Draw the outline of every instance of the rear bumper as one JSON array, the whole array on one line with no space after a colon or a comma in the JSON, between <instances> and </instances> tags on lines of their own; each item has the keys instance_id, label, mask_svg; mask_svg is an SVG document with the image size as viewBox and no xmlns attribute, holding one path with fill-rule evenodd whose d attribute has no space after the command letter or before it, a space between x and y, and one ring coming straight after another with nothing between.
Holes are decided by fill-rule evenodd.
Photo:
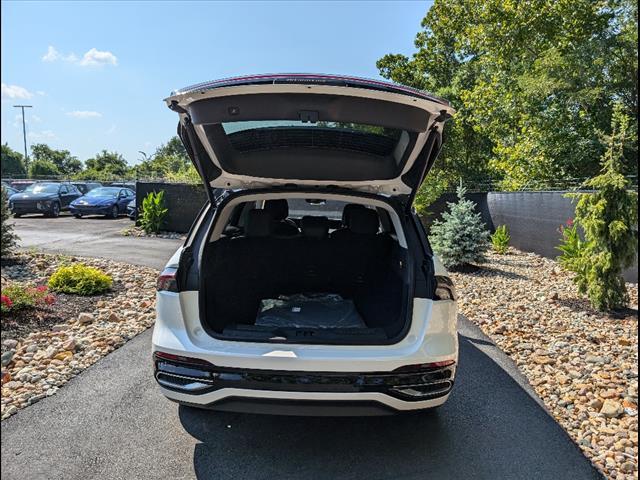
<instances>
[{"instance_id":1,"label":"rear bumper","mask_svg":"<svg viewBox=\"0 0 640 480\"><path fill-rule=\"evenodd\" d=\"M184 401L187 394L186 403L217 409L241 409L243 404L250 406L264 400L271 405L269 409L276 410L279 402L284 402L283 407L298 399L297 409L303 411L305 402L311 411L320 410L315 404L324 400L332 404L330 410L336 410L342 404L348 410L354 410L354 403L366 402L368 411L373 403L386 410L412 410L412 404L424 409L424 402L439 404L448 396L452 388L455 374L455 364L443 366L416 368L409 372L403 371L359 373L347 372L316 372L251 370L219 367L203 362L190 363L187 359L179 360L162 358L157 351L154 357L154 370L156 379L166 395L175 400ZM292 409L290 404L284 411Z\"/></svg>"},{"instance_id":2,"label":"rear bumper","mask_svg":"<svg viewBox=\"0 0 640 480\"><path fill-rule=\"evenodd\" d=\"M183 404L219 410L248 411L256 413L327 415L361 415L413 411L437 407L447 400L454 382L456 364L458 357L456 326L457 310L455 302L414 299L413 318L409 333L402 341L392 345L310 345L228 341L219 340L209 336L202 330L197 311L197 292L159 292L157 299L157 317L152 340L152 352L162 354L154 357L155 377L163 394L170 399ZM439 367L424 368L424 364L430 364L441 362ZM413 371L405 370L408 365L415 366ZM325 404L329 413L322 413Z\"/></svg>"}]
</instances>

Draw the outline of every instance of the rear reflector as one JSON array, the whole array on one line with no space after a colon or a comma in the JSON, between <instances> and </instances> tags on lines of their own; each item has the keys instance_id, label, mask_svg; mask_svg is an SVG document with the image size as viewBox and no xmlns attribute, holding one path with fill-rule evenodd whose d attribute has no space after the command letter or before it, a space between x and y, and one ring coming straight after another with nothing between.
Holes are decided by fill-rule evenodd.
<instances>
[{"instance_id":1,"label":"rear reflector","mask_svg":"<svg viewBox=\"0 0 640 480\"><path fill-rule=\"evenodd\" d=\"M405 366L397 368L393 372L405 373L418 372L428 370L432 370L451 366L455 364L455 360L448 360L444 361L434 362L429 363L410 365Z\"/></svg>"},{"instance_id":2,"label":"rear reflector","mask_svg":"<svg viewBox=\"0 0 640 480\"><path fill-rule=\"evenodd\" d=\"M213 364L205 360L197 358L187 357L179 355L172 354L156 351L153 355L155 361L166 361L175 362L193 365L200 365L204 366L213 367Z\"/></svg>"},{"instance_id":3,"label":"rear reflector","mask_svg":"<svg viewBox=\"0 0 640 480\"><path fill-rule=\"evenodd\" d=\"M157 290L160 291L178 292L178 289L176 280L176 276L177 268L165 268L159 276L157 280Z\"/></svg>"}]
</instances>

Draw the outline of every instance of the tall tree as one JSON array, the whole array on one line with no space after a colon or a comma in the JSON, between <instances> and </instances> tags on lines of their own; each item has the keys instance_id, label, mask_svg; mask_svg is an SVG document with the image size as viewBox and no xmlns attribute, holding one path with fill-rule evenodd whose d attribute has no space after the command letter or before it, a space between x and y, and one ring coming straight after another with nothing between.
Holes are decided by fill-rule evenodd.
<instances>
[{"instance_id":1,"label":"tall tree","mask_svg":"<svg viewBox=\"0 0 640 480\"><path fill-rule=\"evenodd\" d=\"M74 156L72 156L68 150L57 150L52 148L45 144L34 144L31 148L33 159L35 161L49 162L55 165L59 174L68 175L74 174L82 170L82 163Z\"/></svg>"},{"instance_id":2,"label":"tall tree","mask_svg":"<svg viewBox=\"0 0 640 480\"><path fill-rule=\"evenodd\" d=\"M26 175L26 169L24 163L23 155L12 149L6 143L1 146L1 157L0 161L1 169L1 174L3 177L7 176L22 175Z\"/></svg>"},{"instance_id":3,"label":"tall tree","mask_svg":"<svg viewBox=\"0 0 640 480\"><path fill-rule=\"evenodd\" d=\"M598 171L598 159L604 151L603 134L609 134L613 103L620 98L626 113L637 119L637 0L576 0L568 1L534 0L523 2L508 0L437 0L424 18L415 42L418 51L410 58L400 55L388 55L377 61L381 74L396 81L431 90L451 100L458 113L448 129L449 144L443 153L442 169L452 175L459 174L465 178L479 174L488 174L502 179L502 188L517 189L526 185L542 187L561 180L592 175ZM637 175L637 141L629 144L624 171Z\"/></svg>"},{"instance_id":4,"label":"tall tree","mask_svg":"<svg viewBox=\"0 0 640 480\"><path fill-rule=\"evenodd\" d=\"M123 176L127 174L129 169L127 162L122 155L116 152L110 152L106 150L103 150L92 158L86 160L85 163L86 169L103 175L106 174L117 176Z\"/></svg>"}]
</instances>

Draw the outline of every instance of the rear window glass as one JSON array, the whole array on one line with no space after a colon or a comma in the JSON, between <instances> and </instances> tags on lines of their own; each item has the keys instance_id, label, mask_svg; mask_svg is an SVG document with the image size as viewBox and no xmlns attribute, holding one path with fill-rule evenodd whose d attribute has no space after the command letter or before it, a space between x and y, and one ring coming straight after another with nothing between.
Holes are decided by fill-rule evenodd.
<instances>
[{"instance_id":1,"label":"rear window glass","mask_svg":"<svg viewBox=\"0 0 640 480\"><path fill-rule=\"evenodd\" d=\"M262 121L243 121L223 123L222 126L227 134L254 129L275 128L299 128L345 130L349 131L366 133L384 136L393 139L397 141L400 137L402 131L400 130L371 125L354 123L340 122L331 122L319 121L314 123L297 120L266 120Z\"/></svg>"},{"instance_id":2,"label":"rear window glass","mask_svg":"<svg viewBox=\"0 0 640 480\"><path fill-rule=\"evenodd\" d=\"M336 122L328 122L304 123L298 120L276 120L272 121L241 121L221 124L233 148L240 152L245 152L278 148L319 148L356 151L381 156L386 156L392 153L402 134L401 130L363 124Z\"/></svg>"}]
</instances>

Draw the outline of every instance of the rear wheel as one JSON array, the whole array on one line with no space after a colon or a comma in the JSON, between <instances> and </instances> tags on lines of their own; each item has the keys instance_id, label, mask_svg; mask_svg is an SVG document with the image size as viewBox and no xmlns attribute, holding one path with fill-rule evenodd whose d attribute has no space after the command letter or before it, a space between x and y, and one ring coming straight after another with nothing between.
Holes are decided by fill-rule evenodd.
<instances>
[{"instance_id":1,"label":"rear wheel","mask_svg":"<svg viewBox=\"0 0 640 480\"><path fill-rule=\"evenodd\" d=\"M13 213L14 218L19 218L23 215L22 214L18 213Z\"/></svg>"},{"instance_id":2,"label":"rear wheel","mask_svg":"<svg viewBox=\"0 0 640 480\"><path fill-rule=\"evenodd\" d=\"M117 205L114 205L111 210L110 215L110 217L114 219L118 218L119 212Z\"/></svg>"}]
</instances>

